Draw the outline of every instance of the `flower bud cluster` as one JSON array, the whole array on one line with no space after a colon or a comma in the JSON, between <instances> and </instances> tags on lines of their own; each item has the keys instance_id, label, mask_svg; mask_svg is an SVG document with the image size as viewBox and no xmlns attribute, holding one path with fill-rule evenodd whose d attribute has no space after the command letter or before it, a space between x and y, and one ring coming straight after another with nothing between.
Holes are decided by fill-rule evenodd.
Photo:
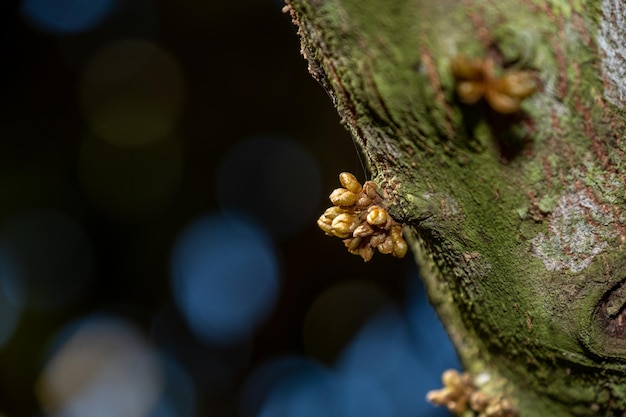
<instances>
[{"instance_id":1,"label":"flower bud cluster","mask_svg":"<svg viewBox=\"0 0 626 417\"><path fill-rule=\"evenodd\" d=\"M383 205L383 200L376 191L376 184L372 181L368 181L361 185L352 173L342 172L339 177L343 188L336 188L329 197L333 206L327 209L317 222L318 226L328 235L342 238L350 253L360 255L366 262L370 260L376 250L384 254L390 254L399 258L405 257L408 247L402 236L402 226L394 220Z\"/></svg>"},{"instance_id":2,"label":"flower bud cluster","mask_svg":"<svg viewBox=\"0 0 626 417\"><path fill-rule=\"evenodd\" d=\"M534 93L537 87L534 77L530 72L509 70L499 77L494 74L494 63L491 58L483 59L478 58L470 59L462 56L454 58L451 65L452 73L457 81L456 88L457 96L462 103L469 104L474 104L484 97L491 107L498 112L507 114L519 111L521 101Z\"/></svg>"},{"instance_id":3,"label":"flower bud cluster","mask_svg":"<svg viewBox=\"0 0 626 417\"><path fill-rule=\"evenodd\" d=\"M439 405L446 406L450 412L458 416L465 415L467 410L474 411L473 415L480 417L516 417L517 413L511 401L505 398L499 397L494 397L476 388L469 374L465 373L461 374L455 370L445 370L442 376L443 389L431 391L427 394L427 399L434 404Z\"/></svg>"}]
</instances>

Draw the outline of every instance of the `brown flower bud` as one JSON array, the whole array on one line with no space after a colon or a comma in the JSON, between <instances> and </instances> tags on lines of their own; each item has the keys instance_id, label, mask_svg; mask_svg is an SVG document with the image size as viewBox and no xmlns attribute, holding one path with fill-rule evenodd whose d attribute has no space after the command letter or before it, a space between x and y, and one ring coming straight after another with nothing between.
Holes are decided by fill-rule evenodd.
<instances>
[{"instance_id":1,"label":"brown flower bud","mask_svg":"<svg viewBox=\"0 0 626 417\"><path fill-rule=\"evenodd\" d=\"M487 394L482 391L476 391L471 394L469 401L471 409L479 413L485 410L491 401L491 397Z\"/></svg>"},{"instance_id":2,"label":"brown flower bud","mask_svg":"<svg viewBox=\"0 0 626 417\"><path fill-rule=\"evenodd\" d=\"M377 198L378 197L377 190L376 192L377 187L375 183L372 181L366 181L363 185L363 191L369 198L373 200Z\"/></svg>"},{"instance_id":3,"label":"brown flower bud","mask_svg":"<svg viewBox=\"0 0 626 417\"><path fill-rule=\"evenodd\" d=\"M377 246L377 248L381 254L389 254L393 252L394 248L394 243L391 237L387 237L382 243Z\"/></svg>"},{"instance_id":4,"label":"brown flower bud","mask_svg":"<svg viewBox=\"0 0 626 417\"><path fill-rule=\"evenodd\" d=\"M374 252L373 248L369 245L362 246L359 253L364 260L366 262L370 261L373 256Z\"/></svg>"},{"instance_id":5,"label":"brown flower bud","mask_svg":"<svg viewBox=\"0 0 626 417\"><path fill-rule=\"evenodd\" d=\"M370 238L370 244L374 247L376 247L384 242L387 237L387 235L386 234L381 232L374 235Z\"/></svg>"},{"instance_id":6,"label":"brown flower bud","mask_svg":"<svg viewBox=\"0 0 626 417\"><path fill-rule=\"evenodd\" d=\"M346 188L336 188L329 197L334 206L327 209L317 222L319 227L327 234L341 238L349 252L360 255L366 262L370 260L377 249L382 253L400 257L406 255L407 245L403 239L401 226L396 222L382 205L384 200L378 193L376 184L372 181L367 181L362 186L353 175L347 172L342 172L339 177L341 184Z\"/></svg>"},{"instance_id":7,"label":"brown flower bud","mask_svg":"<svg viewBox=\"0 0 626 417\"><path fill-rule=\"evenodd\" d=\"M360 237L360 238L372 235L374 231L370 225L366 223L362 223L354 230L353 235L355 237Z\"/></svg>"},{"instance_id":8,"label":"brown flower bud","mask_svg":"<svg viewBox=\"0 0 626 417\"><path fill-rule=\"evenodd\" d=\"M496 401L492 401L487 407L481 415L483 415L486 417L516 417L517 413L510 399L506 398L502 398Z\"/></svg>"},{"instance_id":9,"label":"brown flower bud","mask_svg":"<svg viewBox=\"0 0 626 417\"><path fill-rule=\"evenodd\" d=\"M387 211L383 208L379 206L372 206L368 209L368 213L366 219L369 224L379 226L384 225L388 219L388 215Z\"/></svg>"},{"instance_id":10,"label":"brown flower bud","mask_svg":"<svg viewBox=\"0 0 626 417\"><path fill-rule=\"evenodd\" d=\"M358 199L355 205L358 209L364 209L368 207L372 204L372 201L368 196L361 193L358 197Z\"/></svg>"},{"instance_id":11,"label":"brown flower bud","mask_svg":"<svg viewBox=\"0 0 626 417\"><path fill-rule=\"evenodd\" d=\"M348 172L342 172L339 176L340 181L343 186L348 190L356 194L360 193L362 190L362 185L358 181L354 175Z\"/></svg>"},{"instance_id":12,"label":"brown flower bud","mask_svg":"<svg viewBox=\"0 0 626 417\"><path fill-rule=\"evenodd\" d=\"M465 402L461 401L449 401L446 405L449 411L454 414L456 415L460 415L466 411L467 409L467 405Z\"/></svg>"},{"instance_id":13,"label":"brown flower bud","mask_svg":"<svg viewBox=\"0 0 626 417\"><path fill-rule=\"evenodd\" d=\"M358 249L362 241L362 238L358 237L355 237L346 239L345 240L344 242L349 252L354 253L358 253Z\"/></svg>"},{"instance_id":14,"label":"brown flower bud","mask_svg":"<svg viewBox=\"0 0 626 417\"><path fill-rule=\"evenodd\" d=\"M357 200L357 195L354 193L344 188L337 188L330 194L329 198L332 203L336 206L350 206L355 204Z\"/></svg>"}]
</instances>

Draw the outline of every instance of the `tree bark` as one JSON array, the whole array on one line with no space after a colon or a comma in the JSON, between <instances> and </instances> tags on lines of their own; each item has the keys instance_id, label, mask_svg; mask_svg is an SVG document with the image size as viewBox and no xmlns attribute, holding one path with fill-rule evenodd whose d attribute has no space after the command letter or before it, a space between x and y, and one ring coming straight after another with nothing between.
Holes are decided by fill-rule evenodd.
<instances>
[{"instance_id":1,"label":"tree bark","mask_svg":"<svg viewBox=\"0 0 626 417\"><path fill-rule=\"evenodd\" d=\"M483 391L511 398L520 416L626 416L626 197L624 189L626 170L626 3L616 0L289 0L286 8L297 26L311 74L324 86L366 158L372 177L389 197L391 214L405 225L405 235L421 268L430 298L455 345L466 371L482 384ZM521 111L501 115L483 100L472 105L460 103L450 65L459 56L492 60L498 74L513 70L531 71L539 86L535 94L521 102Z\"/></svg>"}]
</instances>

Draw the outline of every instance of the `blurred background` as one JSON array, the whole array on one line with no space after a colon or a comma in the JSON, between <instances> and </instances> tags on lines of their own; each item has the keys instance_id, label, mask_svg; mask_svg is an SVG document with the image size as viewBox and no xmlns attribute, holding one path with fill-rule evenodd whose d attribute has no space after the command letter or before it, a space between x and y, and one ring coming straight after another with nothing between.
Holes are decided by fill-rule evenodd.
<instances>
[{"instance_id":1,"label":"blurred background","mask_svg":"<svg viewBox=\"0 0 626 417\"><path fill-rule=\"evenodd\" d=\"M306 417L310 416L365 417L444 416L448 413L425 402L426 391L440 387L441 371L458 366L455 354L427 301L411 255L401 260L377 254L369 264L347 253L339 239L327 237L316 227L315 220L329 204L327 194L339 185L338 172L351 171L362 181L367 178L356 150L323 89L309 76L290 17L281 13L282 0L54 0L0 2L0 417L36 416L93 417Z\"/></svg>"}]
</instances>

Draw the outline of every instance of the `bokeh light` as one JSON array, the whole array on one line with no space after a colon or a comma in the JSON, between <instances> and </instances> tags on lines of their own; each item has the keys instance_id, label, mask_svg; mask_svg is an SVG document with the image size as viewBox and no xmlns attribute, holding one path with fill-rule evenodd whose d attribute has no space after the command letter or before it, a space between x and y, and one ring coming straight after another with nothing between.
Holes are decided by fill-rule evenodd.
<instances>
[{"instance_id":1,"label":"bokeh light","mask_svg":"<svg viewBox=\"0 0 626 417\"><path fill-rule=\"evenodd\" d=\"M270 392L264 402L258 417L312 417L316 416L341 417L337 412L332 370L310 361L291 369L283 374Z\"/></svg>"},{"instance_id":2,"label":"bokeh light","mask_svg":"<svg viewBox=\"0 0 626 417\"><path fill-rule=\"evenodd\" d=\"M173 359L165 357L161 359L161 365L164 378L164 386L158 400L150 411L145 417L196 417L197 405L197 395L195 385L188 372L184 369Z\"/></svg>"},{"instance_id":3,"label":"bokeh light","mask_svg":"<svg viewBox=\"0 0 626 417\"><path fill-rule=\"evenodd\" d=\"M184 82L182 72L175 58L170 54L155 44L144 41L132 40L125 40L104 47L95 53L84 70L80 88L80 95L83 112L90 129L100 138L116 145L132 147L144 146L167 137L176 127L184 106Z\"/></svg>"},{"instance_id":4,"label":"bokeh light","mask_svg":"<svg viewBox=\"0 0 626 417\"><path fill-rule=\"evenodd\" d=\"M251 224L215 215L198 219L180 234L172 251L172 288L175 299L193 332L200 338L210 343L235 343L247 338L269 313L277 297L279 289L279 270L276 254L271 241L263 231Z\"/></svg>"},{"instance_id":5,"label":"bokeh light","mask_svg":"<svg viewBox=\"0 0 626 417\"><path fill-rule=\"evenodd\" d=\"M3 90L0 151L0 346L0 412L7 416L88 416L140 414L144 417L234 417L285 416L396 417L396 402L406 409L405 398L395 393L396 380L369 364L381 358L353 353L365 333L389 336L372 330L380 312L395 308L402 337L390 337L401 357L431 389L439 387L444 360L419 353L430 345L432 311L422 310L423 293L406 284L403 263L382 257L365 265L328 240L314 225L341 171L362 172L353 144L323 89L308 74L290 18L281 12L282 0L244 0L236 2L125 0L21 0L3 3ZM421 385L411 392L416 404L427 407ZM46 350L52 334L58 334L54 348ZM116 316L93 316L104 311ZM344 365L355 356L354 367Z\"/></svg>"},{"instance_id":6,"label":"bokeh light","mask_svg":"<svg viewBox=\"0 0 626 417\"><path fill-rule=\"evenodd\" d=\"M369 317L379 309L391 302L391 298L380 289L370 283L362 281L352 281L339 283L331 287L318 296L309 309L303 324L303 341L308 354L325 362L331 363Z\"/></svg>"},{"instance_id":7,"label":"bokeh light","mask_svg":"<svg viewBox=\"0 0 626 417\"><path fill-rule=\"evenodd\" d=\"M15 296L10 299L7 292L12 290L11 288L19 277L15 258L11 254L6 244L0 242L0 349L10 340L18 325L22 307L21 303L18 304Z\"/></svg>"},{"instance_id":8,"label":"bokeh light","mask_svg":"<svg viewBox=\"0 0 626 417\"><path fill-rule=\"evenodd\" d=\"M93 27L77 36L61 36L56 39L57 46L66 67L78 73L83 73L94 54L103 49L105 50L119 42L133 41L158 42L160 20L156 6L152 0L113 0L117 3L115 9L100 25Z\"/></svg>"},{"instance_id":9,"label":"bokeh light","mask_svg":"<svg viewBox=\"0 0 626 417\"><path fill-rule=\"evenodd\" d=\"M14 160L8 160L10 155L3 152L1 156L7 157L1 163L3 171L0 177L0 200L4 202L0 207L0 219L3 223L19 213L36 208L53 208L70 213L79 212L81 207L80 194L72 184L68 184L65 178L54 153L51 152L43 155L36 155L27 163L20 163ZM5 133L0 131L0 135Z\"/></svg>"},{"instance_id":10,"label":"bokeh light","mask_svg":"<svg viewBox=\"0 0 626 417\"><path fill-rule=\"evenodd\" d=\"M122 319L111 316L96 315L69 325L61 331L54 342L50 358L37 383L37 395L44 408L50 416L77 417L92 416L143 417L157 402L162 391L164 383L164 374L157 355L134 326Z\"/></svg>"},{"instance_id":11,"label":"bokeh light","mask_svg":"<svg viewBox=\"0 0 626 417\"><path fill-rule=\"evenodd\" d=\"M339 400L340 416L345 417L395 417L396 413L391 399L379 381L370 375L361 374L361 375L347 373L338 375L337 396Z\"/></svg>"},{"instance_id":12,"label":"bokeh light","mask_svg":"<svg viewBox=\"0 0 626 417\"><path fill-rule=\"evenodd\" d=\"M248 378L242 388L239 399L240 409L243 417L305 417L318 415L344 417L405 417L416 416L442 417L451 415L446 409L429 404L425 398L427 392L440 386L440 375L446 369L460 367L455 352L442 327L436 320L433 309L428 305L423 287L417 274L413 273L409 280L405 305L401 308L387 296L374 286L363 282L345 282L334 286L320 295L312 305L306 320L320 320L319 324L305 323L305 342L307 328L327 329L342 341L347 334L355 334L338 356L331 368L304 357L279 357L257 368ZM332 319L345 322L336 326ZM337 342L326 340L331 346Z\"/></svg>"},{"instance_id":13,"label":"bokeh light","mask_svg":"<svg viewBox=\"0 0 626 417\"><path fill-rule=\"evenodd\" d=\"M52 1L46 0L23 0L21 6L21 10L24 16L32 23L43 30L63 34L68 34L85 31L90 29L98 24L108 16L115 8L118 0L56 0Z\"/></svg>"},{"instance_id":14,"label":"bokeh light","mask_svg":"<svg viewBox=\"0 0 626 417\"><path fill-rule=\"evenodd\" d=\"M44 309L59 308L73 302L82 295L90 283L93 266L93 257L90 239L82 227L73 219L59 211L43 209L32 209L20 213L9 219L2 227L2 257L5 268L1 278L5 294L15 305L35 309Z\"/></svg>"},{"instance_id":15,"label":"bokeh light","mask_svg":"<svg viewBox=\"0 0 626 417\"><path fill-rule=\"evenodd\" d=\"M385 391L375 379L367 375L343 374L319 364L309 359L294 357L283 357L270 361L254 371L244 385L240 397L240 410L243 417L311 417L318 416L341 417L394 417L393 406Z\"/></svg>"},{"instance_id":16,"label":"bokeh light","mask_svg":"<svg viewBox=\"0 0 626 417\"><path fill-rule=\"evenodd\" d=\"M112 216L126 220L143 221L160 212L170 203L178 190L182 173L183 161L180 145L174 140L161 141L139 149L119 147L90 137L82 143L78 159L78 174L83 193L98 209Z\"/></svg>"},{"instance_id":17,"label":"bokeh light","mask_svg":"<svg viewBox=\"0 0 626 417\"><path fill-rule=\"evenodd\" d=\"M358 376L363 374L375 377L385 389L395 407L395 413L396 417L411 416L422 413L426 404L424 396L419 394L425 375L424 364L416 354L401 314L397 311L391 308L379 314L366 324L343 354L339 362L339 369L346 373Z\"/></svg>"},{"instance_id":18,"label":"bokeh light","mask_svg":"<svg viewBox=\"0 0 626 417\"><path fill-rule=\"evenodd\" d=\"M268 360L248 375L248 377L242 387L239 397L239 411L242 417L258 417L265 402L274 388L285 378L297 373L310 371L315 372L318 366L314 364L309 360L302 357L294 356L284 356Z\"/></svg>"},{"instance_id":19,"label":"bokeh light","mask_svg":"<svg viewBox=\"0 0 626 417\"><path fill-rule=\"evenodd\" d=\"M244 213L254 218L275 236L280 237L291 236L314 223L321 199L321 181L319 168L315 160L308 151L296 142L285 137L274 135L265 135L250 138L239 143L225 156L220 165L217 176L217 190L220 203L227 212Z\"/></svg>"},{"instance_id":20,"label":"bokeh light","mask_svg":"<svg viewBox=\"0 0 626 417\"><path fill-rule=\"evenodd\" d=\"M373 317L360 331L343 353L337 364L342 373L361 377L365 375L372 377L380 383L394 407L394 416L407 417L416 415L429 416L450 416L445 409L435 407L426 402L425 397L428 391L440 386L440 375L447 368L459 368L459 364L450 342L438 321L432 319L433 314L423 295L411 297L409 302L409 309L418 307L410 307L416 301L421 302L424 307L419 307L426 315L418 332L414 333L405 315L398 308L390 307Z\"/></svg>"},{"instance_id":21,"label":"bokeh light","mask_svg":"<svg viewBox=\"0 0 626 417\"><path fill-rule=\"evenodd\" d=\"M194 336L181 313L174 304L166 304L153 320L151 328L151 340L174 361L178 363L186 369L195 383L204 388L204 394L210 393L214 395L224 397L239 381L241 377L246 371L253 349L253 343L239 343L235 346L208 345Z\"/></svg>"}]
</instances>

